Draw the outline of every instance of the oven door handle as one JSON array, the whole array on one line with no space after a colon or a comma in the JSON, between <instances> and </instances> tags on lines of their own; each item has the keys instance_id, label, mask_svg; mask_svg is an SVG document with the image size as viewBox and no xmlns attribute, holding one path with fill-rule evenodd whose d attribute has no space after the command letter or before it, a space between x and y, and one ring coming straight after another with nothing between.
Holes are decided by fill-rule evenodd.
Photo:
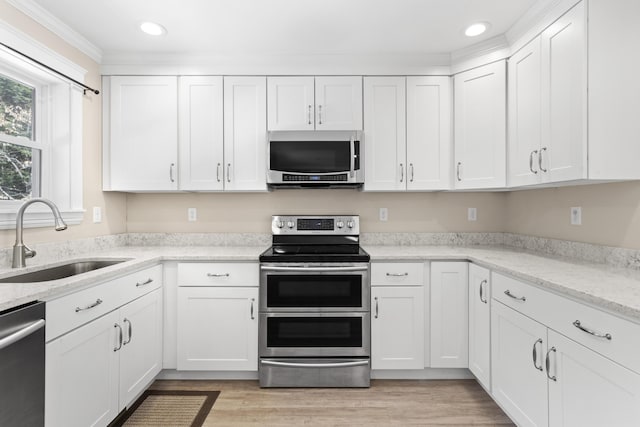
<instances>
[{"instance_id":1,"label":"oven door handle","mask_svg":"<svg viewBox=\"0 0 640 427\"><path fill-rule=\"evenodd\" d=\"M365 271L369 270L367 266L362 266L332 267L299 267L261 266L261 270L265 271L296 272L346 272Z\"/></svg>"},{"instance_id":2,"label":"oven door handle","mask_svg":"<svg viewBox=\"0 0 640 427\"><path fill-rule=\"evenodd\" d=\"M265 360L261 360L261 364L266 365L289 367L312 368L325 368L344 367L348 367L368 365L370 361L366 360L349 362L329 363L303 363L281 362Z\"/></svg>"}]
</instances>

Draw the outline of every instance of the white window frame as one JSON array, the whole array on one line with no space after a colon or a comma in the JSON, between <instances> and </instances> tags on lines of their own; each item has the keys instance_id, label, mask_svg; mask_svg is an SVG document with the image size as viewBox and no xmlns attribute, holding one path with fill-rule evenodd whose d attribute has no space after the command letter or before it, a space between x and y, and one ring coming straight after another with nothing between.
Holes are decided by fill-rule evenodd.
<instances>
[{"instance_id":1,"label":"white window frame","mask_svg":"<svg viewBox=\"0 0 640 427\"><path fill-rule=\"evenodd\" d=\"M82 196L82 130L83 120L82 101L83 93L82 89L63 78L7 49L0 45L0 73L30 85L36 87L36 135L35 142L16 138L17 143L41 149L40 197L51 199L59 208L65 221L71 226L82 222L84 215ZM15 29L0 19L0 40L15 49L79 81L83 81L87 71ZM53 217L49 209L41 204L35 204L26 210L24 220L24 227L44 227L53 225ZM15 229L16 213L22 202L17 201L0 201L0 229ZM13 142L6 138L7 142Z\"/></svg>"}]
</instances>

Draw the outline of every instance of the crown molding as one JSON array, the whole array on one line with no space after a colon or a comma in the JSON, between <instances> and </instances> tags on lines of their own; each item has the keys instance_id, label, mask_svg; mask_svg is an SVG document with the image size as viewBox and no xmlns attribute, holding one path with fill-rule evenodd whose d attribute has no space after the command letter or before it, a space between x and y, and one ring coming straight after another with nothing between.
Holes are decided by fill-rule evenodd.
<instances>
[{"instance_id":1,"label":"crown molding","mask_svg":"<svg viewBox=\"0 0 640 427\"><path fill-rule=\"evenodd\" d=\"M5 1L35 21L61 38L72 46L76 48L96 62L100 64L102 60L102 50L45 9L32 0L7 0Z\"/></svg>"},{"instance_id":2,"label":"crown molding","mask_svg":"<svg viewBox=\"0 0 640 427\"><path fill-rule=\"evenodd\" d=\"M507 58L509 55L510 49L509 44L504 34L499 35L462 49L452 52L451 57L451 69L453 74L468 70L488 63Z\"/></svg>"}]
</instances>

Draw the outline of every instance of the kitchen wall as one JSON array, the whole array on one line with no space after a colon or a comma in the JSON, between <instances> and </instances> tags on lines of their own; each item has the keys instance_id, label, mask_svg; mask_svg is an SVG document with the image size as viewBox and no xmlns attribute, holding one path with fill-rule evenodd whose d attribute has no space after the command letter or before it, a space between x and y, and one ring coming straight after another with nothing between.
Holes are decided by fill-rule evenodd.
<instances>
[{"instance_id":1,"label":"kitchen wall","mask_svg":"<svg viewBox=\"0 0 640 427\"><path fill-rule=\"evenodd\" d=\"M68 230L61 232L56 232L51 228L25 229L25 242L29 244L82 238L126 232L126 195L116 193L108 194L101 191L101 95L85 95L83 102L83 182L84 190L83 194L84 206L87 210L83 223L76 226L70 226ZM100 74L98 64L14 8L4 0L0 0L0 18L15 28L87 70L85 82L89 86L100 88ZM0 230L0 247L8 247L13 244L15 237L15 229ZM104 221L99 224L93 224L91 211L94 206L102 207Z\"/></svg>"}]
</instances>

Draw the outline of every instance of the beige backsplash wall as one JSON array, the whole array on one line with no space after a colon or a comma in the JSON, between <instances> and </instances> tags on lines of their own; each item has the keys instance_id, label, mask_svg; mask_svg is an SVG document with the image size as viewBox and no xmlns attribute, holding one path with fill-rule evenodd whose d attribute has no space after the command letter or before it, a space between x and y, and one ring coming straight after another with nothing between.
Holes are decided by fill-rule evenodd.
<instances>
[{"instance_id":1,"label":"beige backsplash wall","mask_svg":"<svg viewBox=\"0 0 640 427\"><path fill-rule=\"evenodd\" d=\"M358 214L361 218L361 232L491 232L502 231L505 220L506 195L501 193L367 193L353 190L279 190L269 193L129 194L127 198L127 227L129 232L252 232L269 233L271 214ZM190 206L197 208L197 222L187 222L187 210ZM477 222L468 222L467 216L467 207L477 207ZM380 207L388 208L388 222L382 222L377 218Z\"/></svg>"},{"instance_id":2,"label":"beige backsplash wall","mask_svg":"<svg viewBox=\"0 0 640 427\"><path fill-rule=\"evenodd\" d=\"M87 213L82 224L74 226L63 232L56 232L51 228L25 229L25 242L34 243L67 240L126 232L126 195L116 193L102 193L101 187L101 95L87 94L83 99L83 202ZM87 70L85 84L100 89L100 78L99 65L94 61L13 7L4 0L0 0L0 19L39 42ZM15 237L15 229L0 231L0 247L7 247L13 244ZM103 207L103 222L93 225L91 211L93 206Z\"/></svg>"},{"instance_id":3,"label":"beige backsplash wall","mask_svg":"<svg viewBox=\"0 0 640 427\"><path fill-rule=\"evenodd\" d=\"M626 182L530 190L513 192L506 194L506 203L504 231L522 234L636 249L640 249L640 182ZM582 207L582 226L570 225L570 207Z\"/></svg>"}]
</instances>

